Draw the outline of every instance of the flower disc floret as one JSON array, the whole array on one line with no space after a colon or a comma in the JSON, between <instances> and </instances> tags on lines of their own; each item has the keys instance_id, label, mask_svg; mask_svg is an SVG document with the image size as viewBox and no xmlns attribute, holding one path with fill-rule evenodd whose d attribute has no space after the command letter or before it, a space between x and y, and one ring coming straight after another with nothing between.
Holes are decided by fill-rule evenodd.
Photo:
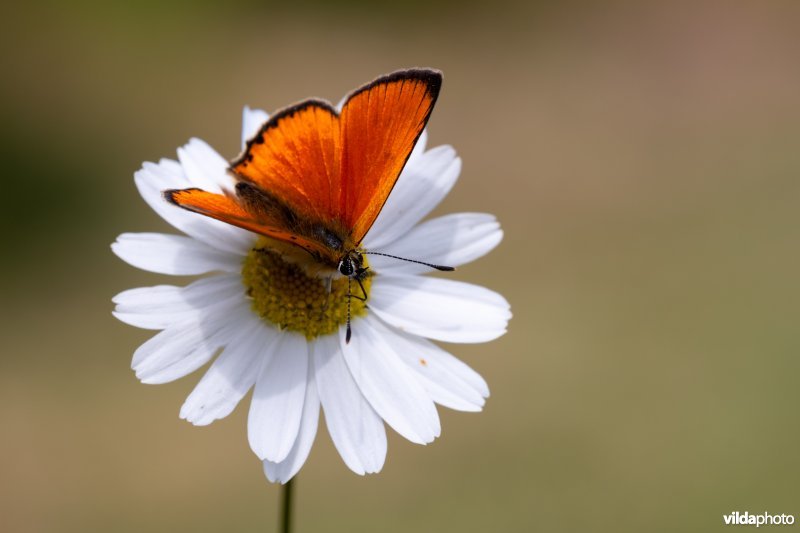
<instances>
[{"instance_id":1,"label":"flower disc floret","mask_svg":"<svg viewBox=\"0 0 800 533\"><path fill-rule=\"evenodd\" d=\"M282 329L300 333L310 340L320 336L334 333L347 322L349 300L350 319L366 315L366 302L358 283L342 276L331 281L329 291L326 279L308 273L302 266L286 260L281 254L266 247L260 240L246 257L242 270L242 278L252 302L252 308L262 319ZM368 294L372 278L368 276L360 282Z\"/></svg>"}]
</instances>

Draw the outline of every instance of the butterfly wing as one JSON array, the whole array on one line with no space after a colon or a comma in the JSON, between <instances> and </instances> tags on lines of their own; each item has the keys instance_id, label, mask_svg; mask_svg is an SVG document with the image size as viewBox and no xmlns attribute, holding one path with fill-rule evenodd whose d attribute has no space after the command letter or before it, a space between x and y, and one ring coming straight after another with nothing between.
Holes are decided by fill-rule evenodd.
<instances>
[{"instance_id":1,"label":"butterfly wing","mask_svg":"<svg viewBox=\"0 0 800 533\"><path fill-rule=\"evenodd\" d=\"M408 69L383 76L353 92L346 100L340 116L342 148L338 208L337 215L346 227L351 229L351 237L355 245L359 244L378 216L427 122L440 90L442 78L441 72L429 69Z\"/></svg>"},{"instance_id":2,"label":"butterfly wing","mask_svg":"<svg viewBox=\"0 0 800 533\"><path fill-rule=\"evenodd\" d=\"M337 210L335 193L340 181L340 157L341 151L339 117L336 111L329 103L319 100L307 100L278 112L273 115L247 144L244 153L231 163L231 169L239 178L280 199L301 217L321 222L336 220Z\"/></svg>"},{"instance_id":3,"label":"butterfly wing","mask_svg":"<svg viewBox=\"0 0 800 533\"><path fill-rule=\"evenodd\" d=\"M166 190L163 194L168 201L183 208L242 228L263 235L297 246L306 250L321 262L335 266L340 255L318 239L309 239L300 234L274 209L272 213L264 212L264 208L252 209L247 204L247 199L243 202L247 210L238 202L228 196L208 192L200 189L193 188L180 190ZM248 193L244 192L239 198L246 198ZM237 192L244 187L237 186Z\"/></svg>"}]
</instances>

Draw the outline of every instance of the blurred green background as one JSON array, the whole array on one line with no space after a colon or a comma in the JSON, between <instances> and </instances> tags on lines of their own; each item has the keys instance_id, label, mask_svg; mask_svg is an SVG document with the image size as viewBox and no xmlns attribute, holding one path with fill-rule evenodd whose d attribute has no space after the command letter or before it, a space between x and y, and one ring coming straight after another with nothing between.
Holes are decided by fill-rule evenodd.
<instances>
[{"instance_id":1,"label":"blurred green background","mask_svg":"<svg viewBox=\"0 0 800 533\"><path fill-rule=\"evenodd\" d=\"M133 350L151 334L113 320L111 296L130 287L187 281L140 272L114 257L108 246L121 231L171 231L139 198L131 177L142 161L168 157L191 136L203 137L228 158L238 153L242 105L274 109L312 95L333 100L380 74L411 65L442 68L446 83L430 125L430 145L453 144L465 162L460 182L437 212L488 211L502 221L506 239L492 255L459 270L457 278L491 287L508 297L515 315L508 334L494 344L450 347L488 379L493 395L480 415L442 410L443 437L423 448L390 434L387 464L381 474L362 478L346 470L323 428L297 483L297 531L723 531L722 514L738 511L800 514L798 405L800 268L800 4L793 2L532 3L522 2L319 2L315 3L191 2L107 6L99 2L21 4L0 6L2 203L0 409L0 530L25 532L148 531L270 531L277 526L278 487L267 483L246 439L246 401L231 417L200 429L178 419L178 409L201 374L164 386L142 386L128 367Z\"/></svg>"}]
</instances>

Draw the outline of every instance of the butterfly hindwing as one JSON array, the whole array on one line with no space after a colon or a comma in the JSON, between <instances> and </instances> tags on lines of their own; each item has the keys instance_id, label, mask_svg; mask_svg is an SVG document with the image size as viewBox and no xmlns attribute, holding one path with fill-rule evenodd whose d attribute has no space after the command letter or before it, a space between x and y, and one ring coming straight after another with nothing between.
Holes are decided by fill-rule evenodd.
<instances>
[{"instance_id":1,"label":"butterfly hindwing","mask_svg":"<svg viewBox=\"0 0 800 533\"><path fill-rule=\"evenodd\" d=\"M297 231L297 227L292 227L279 215L277 210L256 212L246 209L242 204L249 208L248 201L241 199L240 187L237 187L238 201L228 196L212 193L198 189L168 190L162 194L168 201L180 207L242 228L304 249L322 263L335 267L341 252L333 248L330 235L325 241L326 234L317 228L316 233L320 235L311 238ZM308 231L314 232L314 227Z\"/></svg>"}]
</instances>

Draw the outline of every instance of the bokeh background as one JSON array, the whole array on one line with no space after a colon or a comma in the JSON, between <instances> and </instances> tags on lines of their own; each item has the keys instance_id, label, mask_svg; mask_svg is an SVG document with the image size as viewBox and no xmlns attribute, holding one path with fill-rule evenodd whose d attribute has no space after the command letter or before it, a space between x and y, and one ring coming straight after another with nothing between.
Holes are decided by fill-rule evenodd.
<instances>
[{"instance_id":1,"label":"bokeh background","mask_svg":"<svg viewBox=\"0 0 800 533\"><path fill-rule=\"evenodd\" d=\"M143 161L169 157L192 136L204 138L228 158L238 153L242 105L271 110L311 95L333 100L377 75L407 66L432 66L445 71L443 92L429 126L430 145L453 144L465 162L460 182L437 212L484 211L498 215L507 235L495 253L458 271L456 278L488 286L508 296L515 316L505 337L487 345L450 347L488 379L493 395L480 415L441 410L444 434L434 444L421 448L391 434L384 472L361 479L345 468L323 428L297 482L297 531L632 531L723 531L722 514L738 511L800 514L800 386L800 209L800 4L793 2L532 3L521 1L320 2L142 2L125 6L97 2L7 3L0 7L0 144L2 183L0 414L0 530L25 532L150 531L274 531L279 488L268 483L246 442L246 402L229 418L200 429L178 419L178 409L201 374L163 386L142 386L129 368L131 354L150 334L114 321L110 297L130 287L187 281L140 272L114 257L108 246L121 231L172 231L138 198L131 176Z\"/></svg>"}]
</instances>

